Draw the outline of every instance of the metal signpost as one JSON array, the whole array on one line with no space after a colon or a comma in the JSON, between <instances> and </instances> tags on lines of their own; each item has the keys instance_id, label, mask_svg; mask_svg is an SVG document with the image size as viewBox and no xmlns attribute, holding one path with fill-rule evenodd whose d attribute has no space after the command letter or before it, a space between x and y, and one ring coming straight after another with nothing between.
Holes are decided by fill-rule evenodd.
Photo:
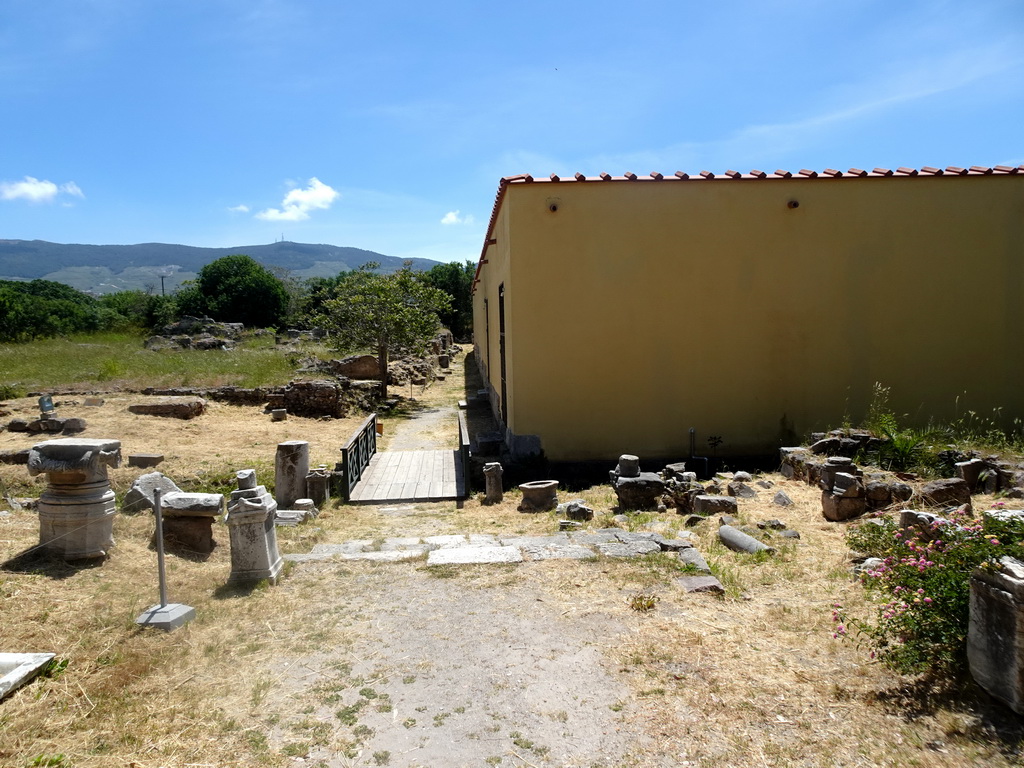
<instances>
[{"instance_id":1,"label":"metal signpost","mask_svg":"<svg viewBox=\"0 0 1024 768\"><path fill-rule=\"evenodd\" d=\"M168 631L172 631L194 619L196 614L194 607L181 604L168 604L167 598L161 501L161 490L157 487L154 491L154 510L156 522L156 531L155 535L157 548L158 562L160 603L145 610L136 620L138 625L154 627Z\"/></svg>"}]
</instances>

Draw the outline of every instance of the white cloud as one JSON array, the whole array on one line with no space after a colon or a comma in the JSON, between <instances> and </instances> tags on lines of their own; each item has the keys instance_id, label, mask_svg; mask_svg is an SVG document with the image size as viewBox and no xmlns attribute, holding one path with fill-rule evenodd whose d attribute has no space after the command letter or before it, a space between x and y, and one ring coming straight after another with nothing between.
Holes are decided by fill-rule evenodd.
<instances>
[{"instance_id":1,"label":"white cloud","mask_svg":"<svg viewBox=\"0 0 1024 768\"><path fill-rule=\"evenodd\" d=\"M239 204L239 205L227 208L230 212L241 213L247 213L251 210L247 205L243 204Z\"/></svg>"},{"instance_id":2,"label":"white cloud","mask_svg":"<svg viewBox=\"0 0 1024 768\"><path fill-rule=\"evenodd\" d=\"M80 198L84 198L84 194L78 185L72 181L61 185L60 190L65 193Z\"/></svg>"},{"instance_id":3,"label":"white cloud","mask_svg":"<svg viewBox=\"0 0 1024 768\"><path fill-rule=\"evenodd\" d=\"M309 180L307 188L291 189L283 199L281 209L269 208L255 214L256 218L268 221L302 221L308 219L310 211L318 209L328 209L339 196L337 191L313 177Z\"/></svg>"},{"instance_id":4,"label":"white cloud","mask_svg":"<svg viewBox=\"0 0 1024 768\"><path fill-rule=\"evenodd\" d=\"M472 215L460 216L460 210L456 210L447 212L440 222L442 225L452 225L461 224L470 225L476 221Z\"/></svg>"},{"instance_id":5,"label":"white cloud","mask_svg":"<svg viewBox=\"0 0 1024 768\"><path fill-rule=\"evenodd\" d=\"M75 182L68 182L59 186L48 180L40 180L30 176L25 176L23 180L15 182L0 182L0 200L12 200L23 199L34 203L53 202L59 194L66 194L84 199L84 194Z\"/></svg>"}]
</instances>

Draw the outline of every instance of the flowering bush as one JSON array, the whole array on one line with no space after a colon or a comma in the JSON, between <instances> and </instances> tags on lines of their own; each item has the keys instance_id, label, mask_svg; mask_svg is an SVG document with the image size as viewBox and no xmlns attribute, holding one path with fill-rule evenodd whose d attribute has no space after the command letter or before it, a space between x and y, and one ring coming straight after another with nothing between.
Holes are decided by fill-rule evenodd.
<instances>
[{"instance_id":1,"label":"flowering bush","mask_svg":"<svg viewBox=\"0 0 1024 768\"><path fill-rule=\"evenodd\" d=\"M891 517L870 520L848 531L847 542L853 550L881 559L881 564L860 574L864 585L877 599L875 617L869 620L849 616L840 604L833 607L834 637L855 638L872 647L871 655L897 671L905 673L927 673L954 678L966 670L966 639L969 615L969 581L972 571L979 566L990 567L1006 555L1024 559L1024 530L1019 520L989 520L985 525L958 510L945 521L937 521L924 531L903 531Z\"/></svg>"}]
</instances>

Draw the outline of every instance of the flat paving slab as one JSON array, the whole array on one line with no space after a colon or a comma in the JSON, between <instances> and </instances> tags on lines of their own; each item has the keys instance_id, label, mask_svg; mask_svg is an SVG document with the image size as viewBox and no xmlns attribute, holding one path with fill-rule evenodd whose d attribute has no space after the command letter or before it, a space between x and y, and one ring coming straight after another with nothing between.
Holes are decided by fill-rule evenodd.
<instances>
[{"instance_id":1,"label":"flat paving slab","mask_svg":"<svg viewBox=\"0 0 1024 768\"><path fill-rule=\"evenodd\" d=\"M498 563L518 563L523 561L523 556L518 548L510 546L488 547L483 546L473 547L466 546L454 548L437 549L429 552L427 561L427 565L460 564Z\"/></svg>"}]
</instances>

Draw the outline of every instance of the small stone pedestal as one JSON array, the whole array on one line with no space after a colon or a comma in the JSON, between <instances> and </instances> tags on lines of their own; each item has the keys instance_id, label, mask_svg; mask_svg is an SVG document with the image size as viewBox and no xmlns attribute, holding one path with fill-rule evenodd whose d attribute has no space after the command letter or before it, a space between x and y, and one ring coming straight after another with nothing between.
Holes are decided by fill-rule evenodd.
<instances>
[{"instance_id":1,"label":"small stone pedestal","mask_svg":"<svg viewBox=\"0 0 1024 768\"><path fill-rule=\"evenodd\" d=\"M974 571L970 580L970 599L967 653L970 672L979 685L994 697L1002 701L1018 714L1024 714L1024 563L1005 556L1000 561L1001 568L995 572L980 568Z\"/></svg>"},{"instance_id":2,"label":"small stone pedestal","mask_svg":"<svg viewBox=\"0 0 1024 768\"><path fill-rule=\"evenodd\" d=\"M518 509L522 512L542 512L557 508L557 494L558 480L544 480L524 483L519 485L519 489L523 492L523 499Z\"/></svg>"},{"instance_id":3,"label":"small stone pedestal","mask_svg":"<svg viewBox=\"0 0 1024 768\"><path fill-rule=\"evenodd\" d=\"M113 545L113 518L116 512L115 495L109 484L106 467L121 465L120 440L64 438L38 443L30 451L28 465L29 475L47 474L48 486L39 500L40 546L68 560L104 557Z\"/></svg>"},{"instance_id":4,"label":"small stone pedestal","mask_svg":"<svg viewBox=\"0 0 1024 768\"><path fill-rule=\"evenodd\" d=\"M306 477L309 473L309 443L305 441L287 441L278 444L275 459L275 492L274 497L278 506L284 509L291 509L296 499L309 497L306 491Z\"/></svg>"},{"instance_id":5,"label":"small stone pedestal","mask_svg":"<svg viewBox=\"0 0 1024 768\"><path fill-rule=\"evenodd\" d=\"M485 480L485 498L483 503L487 505L501 503L503 500L503 489L502 480L503 470L502 465L498 462L490 462L484 465L483 472Z\"/></svg>"},{"instance_id":6,"label":"small stone pedestal","mask_svg":"<svg viewBox=\"0 0 1024 768\"><path fill-rule=\"evenodd\" d=\"M276 537L275 516L278 505L262 485L255 485L255 470L244 470L237 473L239 489L231 493L226 521L229 528L232 568L228 583L247 583L267 579L274 585L283 566L283 560L279 554Z\"/></svg>"},{"instance_id":7,"label":"small stone pedestal","mask_svg":"<svg viewBox=\"0 0 1024 768\"><path fill-rule=\"evenodd\" d=\"M321 508L325 507L331 498L330 482L331 478L330 473L326 467L320 467L307 474L305 479L308 498L311 499L316 507Z\"/></svg>"}]
</instances>

